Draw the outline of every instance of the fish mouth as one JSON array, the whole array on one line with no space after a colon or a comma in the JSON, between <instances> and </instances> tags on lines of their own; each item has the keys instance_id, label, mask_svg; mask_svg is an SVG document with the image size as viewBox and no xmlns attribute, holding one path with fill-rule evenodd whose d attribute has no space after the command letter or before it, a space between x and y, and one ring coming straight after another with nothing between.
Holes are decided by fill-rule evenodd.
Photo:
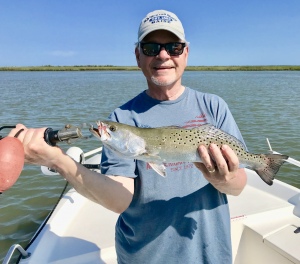
<instances>
[{"instance_id":1,"label":"fish mouth","mask_svg":"<svg viewBox=\"0 0 300 264\"><path fill-rule=\"evenodd\" d=\"M97 128L93 127L93 126L89 129L90 131L95 137L100 138L101 141L104 141L110 138L110 135L107 130L107 125L104 123L100 121L97 121L96 124L97 124Z\"/></svg>"},{"instance_id":2,"label":"fish mouth","mask_svg":"<svg viewBox=\"0 0 300 264\"><path fill-rule=\"evenodd\" d=\"M98 129L92 126L89 130L93 135L99 138L101 138L101 137L100 133Z\"/></svg>"}]
</instances>

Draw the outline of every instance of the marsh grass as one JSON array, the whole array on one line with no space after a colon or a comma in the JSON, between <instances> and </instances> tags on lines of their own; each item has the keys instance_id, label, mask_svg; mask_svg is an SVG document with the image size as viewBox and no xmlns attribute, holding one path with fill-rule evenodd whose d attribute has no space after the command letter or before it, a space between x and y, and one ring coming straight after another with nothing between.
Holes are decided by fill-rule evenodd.
<instances>
[{"instance_id":1,"label":"marsh grass","mask_svg":"<svg viewBox=\"0 0 300 264\"><path fill-rule=\"evenodd\" d=\"M0 71L136 71L140 69L136 66L128 66L98 65L62 66L56 66L47 65L43 66L33 66L17 67L19 66L11 67L0 67ZM269 66L189 66L185 69L188 71L300 71L300 65L271 65Z\"/></svg>"}]
</instances>

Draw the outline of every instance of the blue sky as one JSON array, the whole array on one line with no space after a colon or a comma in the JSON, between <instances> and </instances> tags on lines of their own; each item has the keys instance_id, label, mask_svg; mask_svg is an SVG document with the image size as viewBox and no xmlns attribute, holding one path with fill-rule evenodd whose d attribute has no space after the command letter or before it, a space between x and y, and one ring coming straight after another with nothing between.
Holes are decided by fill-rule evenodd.
<instances>
[{"instance_id":1,"label":"blue sky","mask_svg":"<svg viewBox=\"0 0 300 264\"><path fill-rule=\"evenodd\" d=\"M76 65L136 65L134 54L134 44L137 39L137 31L141 20L147 13L156 9L164 9L174 12L181 20L184 26L187 39L190 43L189 65L300 65L300 0L294 0L189 0L153 0L149 1L135 0L25 0L0 0L0 66Z\"/></svg>"}]
</instances>

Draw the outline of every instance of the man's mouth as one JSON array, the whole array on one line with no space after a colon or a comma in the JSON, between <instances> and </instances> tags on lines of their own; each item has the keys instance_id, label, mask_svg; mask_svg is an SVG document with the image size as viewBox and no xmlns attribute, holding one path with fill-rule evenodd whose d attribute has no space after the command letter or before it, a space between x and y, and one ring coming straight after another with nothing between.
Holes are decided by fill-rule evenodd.
<instances>
[{"instance_id":1,"label":"man's mouth","mask_svg":"<svg viewBox=\"0 0 300 264\"><path fill-rule=\"evenodd\" d=\"M156 61L156 63L154 62L152 66L154 69L170 69L175 67L174 65L169 62L169 63L164 62L164 63Z\"/></svg>"},{"instance_id":2,"label":"man's mouth","mask_svg":"<svg viewBox=\"0 0 300 264\"><path fill-rule=\"evenodd\" d=\"M173 66L154 66L153 69L156 70L168 70L174 68Z\"/></svg>"}]
</instances>

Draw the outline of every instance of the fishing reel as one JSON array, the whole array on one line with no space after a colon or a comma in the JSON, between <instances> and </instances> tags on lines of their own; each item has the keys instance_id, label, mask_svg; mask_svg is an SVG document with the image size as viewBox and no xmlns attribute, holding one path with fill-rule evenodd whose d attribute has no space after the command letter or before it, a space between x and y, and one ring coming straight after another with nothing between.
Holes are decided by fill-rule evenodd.
<instances>
[{"instance_id":1,"label":"fishing reel","mask_svg":"<svg viewBox=\"0 0 300 264\"><path fill-rule=\"evenodd\" d=\"M70 124L65 125L63 129L59 130L54 130L50 127L45 130L44 134L44 138L45 142L51 146L55 146L57 143L61 142L65 142L69 144L70 144L75 141L73 140L80 139L87 139L93 137L91 134L87 135L83 135L82 129L86 127L88 131L91 127L94 127L92 125L88 125L84 123L79 126L74 126ZM12 129L17 127L15 126L2 126L1 128L0 126L0 131L4 129ZM6 137L1 135L0 136L0 140L4 139ZM21 131L20 131L14 136L17 137L18 135Z\"/></svg>"},{"instance_id":2,"label":"fishing reel","mask_svg":"<svg viewBox=\"0 0 300 264\"><path fill-rule=\"evenodd\" d=\"M54 130L51 128L47 128L44 133L44 139L46 143L54 147L57 143L61 142L65 142L69 144L73 142L78 139L87 139L93 136L91 134L84 136L82 132L82 128L89 128L93 126L91 125L88 126L85 122L79 126L73 126L69 124L65 125L64 129L58 130Z\"/></svg>"}]
</instances>

